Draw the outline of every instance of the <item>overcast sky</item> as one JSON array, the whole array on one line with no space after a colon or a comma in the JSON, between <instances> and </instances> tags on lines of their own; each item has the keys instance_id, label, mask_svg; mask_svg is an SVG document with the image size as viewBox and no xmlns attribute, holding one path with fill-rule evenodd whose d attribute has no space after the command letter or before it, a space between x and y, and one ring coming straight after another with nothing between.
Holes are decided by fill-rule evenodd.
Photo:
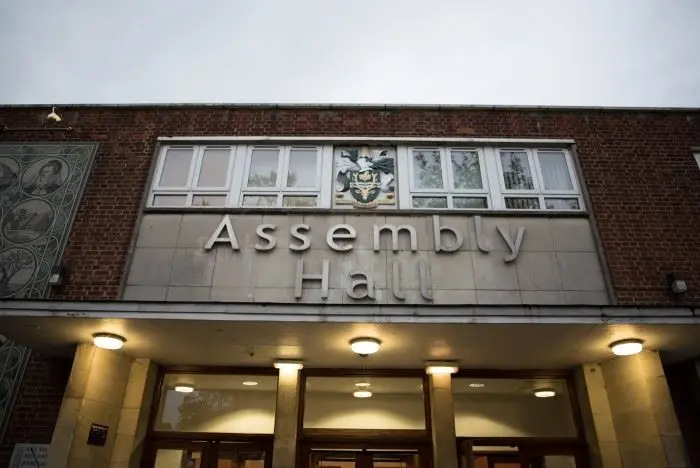
<instances>
[{"instance_id":1,"label":"overcast sky","mask_svg":"<svg viewBox=\"0 0 700 468\"><path fill-rule=\"evenodd\" d=\"M562 105L665 106L700 107L700 0L401 0L249 0L0 0L0 103L271 102Z\"/></svg>"}]
</instances>

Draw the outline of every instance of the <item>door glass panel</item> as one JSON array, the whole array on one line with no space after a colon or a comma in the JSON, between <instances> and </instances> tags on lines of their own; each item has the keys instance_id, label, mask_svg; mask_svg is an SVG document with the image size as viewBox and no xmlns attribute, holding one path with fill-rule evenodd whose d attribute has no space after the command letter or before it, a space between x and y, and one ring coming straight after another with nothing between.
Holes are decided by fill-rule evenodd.
<instances>
[{"instance_id":1,"label":"door glass panel","mask_svg":"<svg viewBox=\"0 0 700 468\"><path fill-rule=\"evenodd\" d=\"M219 448L216 468L264 468L265 462L265 451L246 448L237 447L233 444L222 444Z\"/></svg>"},{"instance_id":2,"label":"door glass panel","mask_svg":"<svg viewBox=\"0 0 700 468\"><path fill-rule=\"evenodd\" d=\"M419 456L417 453L413 454L380 453L382 454L373 454L372 459L372 468L420 468Z\"/></svg>"},{"instance_id":3,"label":"door glass panel","mask_svg":"<svg viewBox=\"0 0 700 468\"><path fill-rule=\"evenodd\" d=\"M322 453L312 453L310 459L309 468L356 468L356 453L352 452L324 452Z\"/></svg>"},{"instance_id":4,"label":"door glass panel","mask_svg":"<svg viewBox=\"0 0 700 468\"><path fill-rule=\"evenodd\" d=\"M544 457L543 468L576 468L576 463L574 455L548 455Z\"/></svg>"},{"instance_id":5,"label":"door glass panel","mask_svg":"<svg viewBox=\"0 0 700 468\"><path fill-rule=\"evenodd\" d=\"M158 449L155 462L154 468L201 468L202 455L200 450L180 449Z\"/></svg>"}]
</instances>

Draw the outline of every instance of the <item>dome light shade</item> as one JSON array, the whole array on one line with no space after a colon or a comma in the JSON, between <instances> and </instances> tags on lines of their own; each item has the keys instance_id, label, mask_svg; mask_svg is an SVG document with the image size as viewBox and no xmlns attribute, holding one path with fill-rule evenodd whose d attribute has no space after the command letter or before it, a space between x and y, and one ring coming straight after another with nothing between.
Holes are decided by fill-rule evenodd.
<instances>
[{"instance_id":1,"label":"dome light shade","mask_svg":"<svg viewBox=\"0 0 700 468\"><path fill-rule=\"evenodd\" d=\"M535 397L540 398L550 398L556 396L556 392L552 389L548 388L543 388L541 389L537 389L533 392Z\"/></svg>"},{"instance_id":2,"label":"dome light shade","mask_svg":"<svg viewBox=\"0 0 700 468\"><path fill-rule=\"evenodd\" d=\"M359 382L355 383L355 386L361 388L366 388L371 386L372 385L368 382Z\"/></svg>"},{"instance_id":3,"label":"dome light shade","mask_svg":"<svg viewBox=\"0 0 700 468\"><path fill-rule=\"evenodd\" d=\"M181 383L179 383L174 386L174 390L177 392L182 393L190 393L194 392L195 389L193 385L189 384Z\"/></svg>"},{"instance_id":4,"label":"dome light shade","mask_svg":"<svg viewBox=\"0 0 700 468\"><path fill-rule=\"evenodd\" d=\"M373 395L371 391L363 390L359 391L355 391L352 395L356 398L369 398Z\"/></svg>"},{"instance_id":5,"label":"dome light shade","mask_svg":"<svg viewBox=\"0 0 700 468\"><path fill-rule=\"evenodd\" d=\"M126 341L126 339L118 335L107 333L98 333L93 336L93 344L97 347L102 349L115 350L121 349Z\"/></svg>"},{"instance_id":6,"label":"dome light shade","mask_svg":"<svg viewBox=\"0 0 700 468\"><path fill-rule=\"evenodd\" d=\"M259 383L256 381L244 381L243 380L242 385L247 386L257 386Z\"/></svg>"},{"instance_id":7,"label":"dome light shade","mask_svg":"<svg viewBox=\"0 0 700 468\"><path fill-rule=\"evenodd\" d=\"M361 338L356 338L350 341L350 344L352 351L361 356L367 356L376 353L379 349L381 345L381 341L375 338L365 337L359 337Z\"/></svg>"},{"instance_id":8,"label":"dome light shade","mask_svg":"<svg viewBox=\"0 0 700 468\"><path fill-rule=\"evenodd\" d=\"M636 354L640 353L643 349L643 344L642 340L636 339L627 339L614 342L615 343L610 344L610 348L615 355L622 356L627 356Z\"/></svg>"}]
</instances>

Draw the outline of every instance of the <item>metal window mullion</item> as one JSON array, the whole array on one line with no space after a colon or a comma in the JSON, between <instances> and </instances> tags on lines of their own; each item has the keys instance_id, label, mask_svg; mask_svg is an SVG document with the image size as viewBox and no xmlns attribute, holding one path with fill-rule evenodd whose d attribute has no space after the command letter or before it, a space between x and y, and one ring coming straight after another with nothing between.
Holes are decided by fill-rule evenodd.
<instances>
[{"instance_id":1,"label":"metal window mullion","mask_svg":"<svg viewBox=\"0 0 700 468\"><path fill-rule=\"evenodd\" d=\"M192 190L195 184L195 173L198 173L199 168L201 168L201 160L203 152L203 146L195 146L193 149L193 158L190 165L187 182L187 189Z\"/></svg>"},{"instance_id":2,"label":"metal window mullion","mask_svg":"<svg viewBox=\"0 0 700 468\"><path fill-rule=\"evenodd\" d=\"M331 208L332 206L334 194L334 179L335 157L332 145L324 145L319 148L320 165L319 172L319 185L320 189L319 202L319 208Z\"/></svg>"},{"instance_id":3,"label":"metal window mullion","mask_svg":"<svg viewBox=\"0 0 700 468\"><path fill-rule=\"evenodd\" d=\"M502 175L500 167L500 153L497 147L486 147L483 149L484 155L484 168L488 182L488 186L491 202L490 207L495 210L501 210L505 209L505 204L501 185Z\"/></svg>"},{"instance_id":4,"label":"metal window mullion","mask_svg":"<svg viewBox=\"0 0 700 468\"><path fill-rule=\"evenodd\" d=\"M236 145L233 152L232 179L229 196L230 205L235 207L242 206L242 189L244 181L248 151L248 145Z\"/></svg>"},{"instance_id":5,"label":"metal window mullion","mask_svg":"<svg viewBox=\"0 0 700 468\"><path fill-rule=\"evenodd\" d=\"M283 191L287 188L288 175L290 166L291 150L291 146L283 146L279 148L278 159L278 168L277 186L278 190Z\"/></svg>"},{"instance_id":6,"label":"metal window mullion","mask_svg":"<svg viewBox=\"0 0 700 468\"><path fill-rule=\"evenodd\" d=\"M410 148L407 146L397 146L396 151L396 158L397 162L396 167L396 196L399 202L397 202L399 209L408 209L412 208L412 194L410 188L410 163L408 159Z\"/></svg>"}]
</instances>

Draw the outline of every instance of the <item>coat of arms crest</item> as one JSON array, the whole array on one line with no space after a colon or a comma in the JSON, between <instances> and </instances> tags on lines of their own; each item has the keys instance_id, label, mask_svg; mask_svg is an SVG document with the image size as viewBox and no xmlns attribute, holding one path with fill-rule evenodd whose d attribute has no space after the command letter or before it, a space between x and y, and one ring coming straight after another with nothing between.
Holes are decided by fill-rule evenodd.
<instances>
[{"instance_id":1,"label":"coat of arms crest","mask_svg":"<svg viewBox=\"0 0 700 468\"><path fill-rule=\"evenodd\" d=\"M373 208L381 204L391 205L395 203L395 178L394 174L395 166L395 159L388 149L371 149L367 147L340 149L340 156L336 163L336 204L350 204L356 207L367 208Z\"/></svg>"}]
</instances>

